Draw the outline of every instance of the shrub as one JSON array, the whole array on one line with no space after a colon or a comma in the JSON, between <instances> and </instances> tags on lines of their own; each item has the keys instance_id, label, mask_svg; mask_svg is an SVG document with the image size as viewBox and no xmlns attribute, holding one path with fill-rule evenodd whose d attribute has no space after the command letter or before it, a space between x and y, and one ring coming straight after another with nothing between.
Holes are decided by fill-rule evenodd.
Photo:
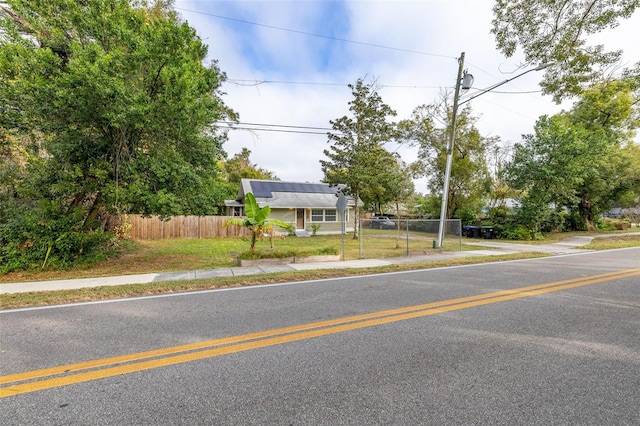
<instances>
[{"instance_id":1,"label":"shrub","mask_svg":"<svg viewBox=\"0 0 640 426\"><path fill-rule=\"evenodd\" d=\"M532 240L533 236L531 231L525 227L521 225L516 225L518 226L513 226L502 229L501 234L502 238L510 240Z\"/></svg>"},{"instance_id":2,"label":"shrub","mask_svg":"<svg viewBox=\"0 0 640 426\"><path fill-rule=\"evenodd\" d=\"M554 211L544 218L540 225L540 231L545 232L561 232L565 230L566 222L566 213L562 212Z\"/></svg>"},{"instance_id":3,"label":"shrub","mask_svg":"<svg viewBox=\"0 0 640 426\"><path fill-rule=\"evenodd\" d=\"M296 227L292 224L287 224L284 228L288 236L295 236Z\"/></svg>"},{"instance_id":4,"label":"shrub","mask_svg":"<svg viewBox=\"0 0 640 426\"><path fill-rule=\"evenodd\" d=\"M570 231L582 231L587 230L587 224L585 220L580 215L576 210L565 216L565 230Z\"/></svg>"},{"instance_id":5,"label":"shrub","mask_svg":"<svg viewBox=\"0 0 640 426\"><path fill-rule=\"evenodd\" d=\"M114 238L113 234L98 229L88 229L84 227L84 216L81 210L73 210L69 212L61 212L53 202L44 201L36 206L14 208L0 225L0 273L6 273L17 270L22 270L52 268L65 269L80 263L90 263L105 258L107 254L105 249L111 241L113 247Z\"/></svg>"},{"instance_id":6,"label":"shrub","mask_svg":"<svg viewBox=\"0 0 640 426\"><path fill-rule=\"evenodd\" d=\"M596 228L603 231L613 231L617 229L616 225L613 221L607 220L597 220L595 223Z\"/></svg>"}]
</instances>

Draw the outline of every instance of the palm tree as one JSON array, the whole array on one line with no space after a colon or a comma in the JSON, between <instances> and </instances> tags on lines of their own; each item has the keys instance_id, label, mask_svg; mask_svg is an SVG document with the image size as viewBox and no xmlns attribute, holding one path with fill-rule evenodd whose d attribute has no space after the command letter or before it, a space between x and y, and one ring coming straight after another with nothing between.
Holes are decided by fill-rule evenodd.
<instances>
[{"instance_id":1,"label":"palm tree","mask_svg":"<svg viewBox=\"0 0 640 426\"><path fill-rule=\"evenodd\" d=\"M284 239L284 235L273 229L273 225L286 229L290 225L277 219L268 219L271 209L269 206L259 207L254 195L248 192L245 197L245 210L246 218L228 218L222 226L235 225L247 227L252 232L251 241L251 251L255 251L255 246L257 239L263 240L265 234L268 236L270 243L272 249L274 237L278 236L279 238Z\"/></svg>"}]
</instances>

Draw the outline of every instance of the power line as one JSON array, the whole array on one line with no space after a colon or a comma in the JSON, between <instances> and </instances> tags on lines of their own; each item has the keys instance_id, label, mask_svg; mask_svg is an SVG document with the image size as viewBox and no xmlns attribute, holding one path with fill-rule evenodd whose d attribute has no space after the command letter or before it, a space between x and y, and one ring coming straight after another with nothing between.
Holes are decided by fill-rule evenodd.
<instances>
[{"instance_id":1,"label":"power line","mask_svg":"<svg viewBox=\"0 0 640 426\"><path fill-rule=\"evenodd\" d=\"M235 125L242 125L268 127L276 127L297 129L316 130L322 130L331 131L335 129L324 127L303 126L274 124L260 123L237 122L223 121L219 122L219 124L224 124L232 126Z\"/></svg>"},{"instance_id":2,"label":"power line","mask_svg":"<svg viewBox=\"0 0 640 426\"><path fill-rule=\"evenodd\" d=\"M314 82L292 81L270 80L239 79L238 79L226 79L226 81L240 86L247 86L252 87L264 84L284 84L307 85L332 86L348 86L349 83ZM439 86L404 85L389 85L381 84L380 89L389 88L396 88L419 89L437 89L441 87Z\"/></svg>"},{"instance_id":3,"label":"power line","mask_svg":"<svg viewBox=\"0 0 640 426\"><path fill-rule=\"evenodd\" d=\"M240 79L228 79L224 80L226 81L241 86L255 87L264 84L284 84L307 85L334 86L348 86L349 83L314 82L295 81L275 80ZM389 85L381 84L380 89L389 88L425 89L438 89L442 86L403 85ZM497 91L495 90L491 93L500 94L526 94L541 93L543 90L527 91ZM476 88L471 88L477 90L483 90Z\"/></svg>"},{"instance_id":4,"label":"power line","mask_svg":"<svg viewBox=\"0 0 640 426\"><path fill-rule=\"evenodd\" d=\"M500 91L492 90L491 93L496 94L527 94L542 93L542 90L521 91ZM478 90L482 90L480 89L475 89Z\"/></svg>"},{"instance_id":5,"label":"power line","mask_svg":"<svg viewBox=\"0 0 640 426\"><path fill-rule=\"evenodd\" d=\"M234 130L264 131L273 132L307 134L327 135L329 131L333 133L334 129L323 127L303 126L257 123L245 123L222 121L214 124L214 127L221 129Z\"/></svg>"},{"instance_id":6,"label":"power line","mask_svg":"<svg viewBox=\"0 0 640 426\"><path fill-rule=\"evenodd\" d=\"M372 47L403 52L423 55L451 59L457 59L457 58L450 56L419 51L408 49L399 48L364 42L355 41L336 37L318 34L276 26L258 23L244 20L236 18L232 18L210 13L175 7L174 9L185 12L189 12L214 17L220 19L256 26L299 34L314 37L354 44Z\"/></svg>"},{"instance_id":7,"label":"power line","mask_svg":"<svg viewBox=\"0 0 640 426\"><path fill-rule=\"evenodd\" d=\"M520 91L503 91L491 90L490 93L495 94L529 94L542 93L542 90ZM474 87L470 88L478 91L473 94L469 93L466 93L467 97L471 97L478 93L486 89L479 89Z\"/></svg>"},{"instance_id":8,"label":"power line","mask_svg":"<svg viewBox=\"0 0 640 426\"><path fill-rule=\"evenodd\" d=\"M312 82L286 81L268 80L238 79L226 79L225 81L241 86L250 86L248 87L258 86L264 84L287 84L310 85L338 86L347 86L349 83L334 83Z\"/></svg>"},{"instance_id":9,"label":"power line","mask_svg":"<svg viewBox=\"0 0 640 426\"><path fill-rule=\"evenodd\" d=\"M259 131L274 132L287 133L304 134L327 135L327 133L325 132L302 131L296 130L276 129L262 128L240 127L225 127L225 129L230 130L236 130ZM219 128L224 128L219 126L213 126Z\"/></svg>"}]
</instances>

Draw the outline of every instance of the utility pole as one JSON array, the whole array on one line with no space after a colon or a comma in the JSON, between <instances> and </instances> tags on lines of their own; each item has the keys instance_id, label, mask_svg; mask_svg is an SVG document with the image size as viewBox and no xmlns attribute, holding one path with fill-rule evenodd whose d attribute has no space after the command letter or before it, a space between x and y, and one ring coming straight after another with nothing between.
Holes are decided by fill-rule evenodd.
<instances>
[{"instance_id":1,"label":"utility pole","mask_svg":"<svg viewBox=\"0 0 640 426\"><path fill-rule=\"evenodd\" d=\"M459 97L460 89L466 90L470 89L473 83L473 75L466 73L463 74L465 52L462 52L459 61L459 67L455 89L450 131L447 149L447 153L443 192L440 219L437 247L442 247L443 243L446 220L449 190L449 186L455 141L455 131L457 114L457 110L459 106L472 100L498 87L524 75L530 72L543 70L553 64L541 64L534 68L523 72L511 78L495 84L477 93L461 102L459 102Z\"/></svg>"},{"instance_id":2,"label":"utility pole","mask_svg":"<svg viewBox=\"0 0 640 426\"><path fill-rule=\"evenodd\" d=\"M465 52L462 52L459 61L459 66L454 94L454 98L449 138L447 148L447 153L445 173L440 218L437 246L438 247L442 248L446 221L449 186L455 140L455 130L459 95L463 73Z\"/></svg>"}]
</instances>

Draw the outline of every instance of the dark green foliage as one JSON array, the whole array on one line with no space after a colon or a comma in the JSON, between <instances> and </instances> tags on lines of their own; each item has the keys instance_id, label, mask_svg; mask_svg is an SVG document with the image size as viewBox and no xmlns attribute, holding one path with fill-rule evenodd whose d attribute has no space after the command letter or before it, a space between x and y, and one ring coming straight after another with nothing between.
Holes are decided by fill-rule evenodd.
<instances>
[{"instance_id":1,"label":"dark green foliage","mask_svg":"<svg viewBox=\"0 0 640 426\"><path fill-rule=\"evenodd\" d=\"M8 217L0 223L0 273L4 274L15 270L48 268L61 269L71 267L80 261L86 263L103 258L114 239L113 235L96 226L88 230L84 225L84 217L82 211L61 212L57 203L44 200L29 208L15 203L11 207L4 205Z\"/></svg>"},{"instance_id":2,"label":"dark green foliage","mask_svg":"<svg viewBox=\"0 0 640 426\"><path fill-rule=\"evenodd\" d=\"M380 172L389 169L382 165L394 157L384 148L384 144L394 139L397 134L395 124L387 121L388 117L396 116L396 112L385 104L373 84L365 84L363 79L358 79L356 84L349 84L354 99L349 102L350 116L344 116L330 122L334 131L328 134L330 148L323 151L328 160L320 160L325 182L331 185L345 185L342 192L346 195L351 195L357 202L363 193L369 194L371 199L375 200L375 194L381 192L376 189L380 185L376 178ZM354 230L353 239L357 238L357 233L359 218L359 208L356 208L354 218Z\"/></svg>"},{"instance_id":3,"label":"dark green foliage","mask_svg":"<svg viewBox=\"0 0 640 426\"><path fill-rule=\"evenodd\" d=\"M563 222L554 216L554 209L570 211L570 216L564 220L564 230L592 230L597 217L615 204L630 204L640 196L640 163L638 159L639 147L629 140L638 125L632 106L637 101L633 92L634 84L627 81L615 81L607 84L596 86L586 92L570 111L561 113L550 117L542 116L535 125L535 134L525 135L520 143L516 144L514 156L506 171L509 185L519 192L520 207L518 213L519 223L533 231L543 231L559 229Z\"/></svg>"},{"instance_id":4,"label":"dark green foliage","mask_svg":"<svg viewBox=\"0 0 640 426\"><path fill-rule=\"evenodd\" d=\"M514 226L505 228L500 231L500 237L504 239L511 240L530 240L534 239L532 233L529 229L525 227L520 225Z\"/></svg>"},{"instance_id":5,"label":"dark green foliage","mask_svg":"<svg viewBox=\"0 0 640 426\"><path fill-rule=\"evenodd\" d=\"M23 246L33 240L35 245L32 251L5 249L3 256L11 255L17 264L26 265L42 257L42 246L49 265L54 260L62 265L87 256L98 245L108 240L104 220L96 227L97 219L109 214L130 213L167 215L186 214L215 214L226 193L220 183L218 163L225 156L222 147L226 135L217 133L212 124L219 119L235 117L221 100L220 86L225 77L215 63L204 67L207 48L189 25L179 20L167 1L107 0L68 1L64 0L9 0L1 5L0 36L0 155L3 161L0 171L0 204L10 204L12 199L20 206L11 217L0 214L0 225L9 229L11 243ZM38 217L45 221L46 226L32 219Z\"/></svg>"},{"instance_id":6,"label":"dark green foliage","mask_svg":"<svg viewBox=\"0 0 640 426\"><path fill-rule=\"evenodd\" d=\"M588 230L587 222L577 211L573 211L564 215L564 224L565 230L570 231L584 231Z\"/></svg>"},{"instance_id":7,"label":"dark green foliage","mask_svg":"<svg viewBox=\"0 0 640 426\"><path fill-rule=\"evenodd\" d=\"M491 187L492 181L486 160L489 150L497 144L499 138L483 137L475 126L477 119L471 115L471 110L468 105L458 113L451 174L448 195L447 218L460 218L465 223L472 222L480 213ZM451 110L445 101L432 105L423 105L416 108L410 120L402 121L401 126L405 138L419 147L418 155L419 159L412 167L415 176L424 176L428 178L428 188L431 195L428 201L424 206L431 217L439 217L440 213L448 144L450 131Z\"/></svg>"},{"instance_id":8,"label":"dark green foliage","mask_svg":"<svg viewBox=\"0 0 640 426\"><path fill-rule=\"evenodd\" d=\"M570 96L580 94L586 87L609 77L613 68L620 68L621 50L606 51L604 45L593 44L595 34L608 31L615 33L616 28L621 21L632 16L640 4L639 0L586 1L509 0L496 0L493 9L494 15L492 32L495 36L498 48L509 58L519 51L523 53L527 64L534 66L541 64L553 64L545 72L545 78L542 85L544 91L553 95L557 101ZM624 71L638 79L640 72L639 63L634 68ZM622 38L630 35L621 34Z\"/></svg>"}]
</instances>

